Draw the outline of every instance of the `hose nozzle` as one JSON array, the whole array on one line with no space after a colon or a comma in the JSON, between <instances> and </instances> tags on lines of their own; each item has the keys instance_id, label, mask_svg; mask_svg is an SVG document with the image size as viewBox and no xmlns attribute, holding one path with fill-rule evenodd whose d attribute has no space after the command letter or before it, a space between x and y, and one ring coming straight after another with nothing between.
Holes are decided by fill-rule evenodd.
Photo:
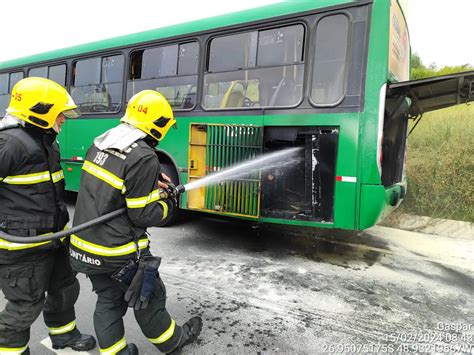
<instances>
[{"instance_id":1,"label":"hose nozzle","mask_svg":"<svg viewBox=\"0 0 474 355\"><path fill-rule=\"evenodd\" d=\"M180 184L181 185L176 186L176 195L177 195L181 194L185 192L185 186Z\"/></svg>"},{"instance_id":2,"label":"hose nozzle","mask_svg":"<svg viewBox=\"0 0 474 355\"><path fill-rule=\"evenodd\" d=\"M185 188L182 184L175 186L173 183L167 182L168 188L167 190L169 194L176 197L185 192Z\"/></svg>"}]
</instances>

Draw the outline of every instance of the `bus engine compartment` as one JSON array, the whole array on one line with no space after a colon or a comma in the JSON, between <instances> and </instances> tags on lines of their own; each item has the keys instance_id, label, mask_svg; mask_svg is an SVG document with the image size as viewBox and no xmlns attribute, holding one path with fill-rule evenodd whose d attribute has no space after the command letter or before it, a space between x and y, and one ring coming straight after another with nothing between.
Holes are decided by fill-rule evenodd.
<instances>
[{"instance_id":1,"label":"bus engine compartment","mask_svg":"<svg viewBox=\"0 0 474 355\"><path fill-rule=\"evenodd\" d=\"M283 162L277 166L262 170L261 175L261 216L272 218L306 220L332 222L334 217L334 201L335 179L339 131L338 127L264 127L264 154L292 147L301 147L297 154L299 159L294 159L287 163Z\"/></svg>"}]
</instances>

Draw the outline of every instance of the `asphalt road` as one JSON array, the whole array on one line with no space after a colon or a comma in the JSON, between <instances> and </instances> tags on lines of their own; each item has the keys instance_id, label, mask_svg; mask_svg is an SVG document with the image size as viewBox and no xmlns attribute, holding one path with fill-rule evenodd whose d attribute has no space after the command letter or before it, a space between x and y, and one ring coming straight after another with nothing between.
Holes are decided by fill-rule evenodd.
<instances>
[{"instance_id":1,"label":"asphalt road","mask_svg":"<svg viewBox=\"0 0 474 355\"><path fill-rule=\"evenodd\" d=\"M160 273L167 288L167 308L177 322L182 323L195 314L203 317L204 327L198 342L185 348L183 353L204 354L246 354L269 353L313 354L319 352L431 352L472 352L474 341L474 245L472 237L450 238L376 227L361 233L291 228L276 225L257 228L241 221L214 219L204 214L187 214L183 222L173 227L150 229L153 253L163 258ZM77 305L77 323L82 332L93 333L92 314L96 298L91 289L90 281L80 275L81 293ZM141 354L157 353L140 332L132 312L128 312L126 319L126 341L137 344ZM47 330L40 317L33 325L30 346L33 354L54 354L47 346ZM1 295L0 307L4 307L5 301ZM59 354L76 353L62 350ZM90 354L99 354L97 349Z\"/></svg>"}]
</instances>

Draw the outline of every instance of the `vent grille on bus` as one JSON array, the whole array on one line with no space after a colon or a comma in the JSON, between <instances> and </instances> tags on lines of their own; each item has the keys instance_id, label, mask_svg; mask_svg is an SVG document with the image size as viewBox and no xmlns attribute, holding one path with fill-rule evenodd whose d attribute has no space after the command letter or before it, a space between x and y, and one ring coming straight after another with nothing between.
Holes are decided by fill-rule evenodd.
<instances>
[{"instance_id":1,"label":"vent grille on bus","mask_svg":"<svg viewBox=\"0 0 474 355\"><path fill-rule=\"evenodd\" d=\"M206 150L206 175L219 171L243 161L251 159L262 154L262 128L253 126L223 125L208 125L207 129ZM260 186L260 174L257 172L237 177L233 179L222 182L216 185L206 187L205 192L205 209L226 213L258 217L260 208L259 190Z\"/></svg>"}]
</instances>

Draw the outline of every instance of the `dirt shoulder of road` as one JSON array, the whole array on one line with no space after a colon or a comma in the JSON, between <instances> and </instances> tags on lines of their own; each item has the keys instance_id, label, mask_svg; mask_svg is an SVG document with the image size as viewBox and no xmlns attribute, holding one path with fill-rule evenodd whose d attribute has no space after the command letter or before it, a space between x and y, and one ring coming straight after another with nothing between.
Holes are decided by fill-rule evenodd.
<instances>
[{"instance_id":1,"label":"dirt shoulder of road","mask_svg":"<svg viewBox=\"0 0 474 355\"><path fill-rule=\"evenodd\" d=\"M419 216L396 212L378 224L381 226L400 229L410 231L437 235L447 237L466 239L474 239L474 223L463 221L452 220L436 218L432 218L424 216Z\"/></svg>"}]
</instances>

